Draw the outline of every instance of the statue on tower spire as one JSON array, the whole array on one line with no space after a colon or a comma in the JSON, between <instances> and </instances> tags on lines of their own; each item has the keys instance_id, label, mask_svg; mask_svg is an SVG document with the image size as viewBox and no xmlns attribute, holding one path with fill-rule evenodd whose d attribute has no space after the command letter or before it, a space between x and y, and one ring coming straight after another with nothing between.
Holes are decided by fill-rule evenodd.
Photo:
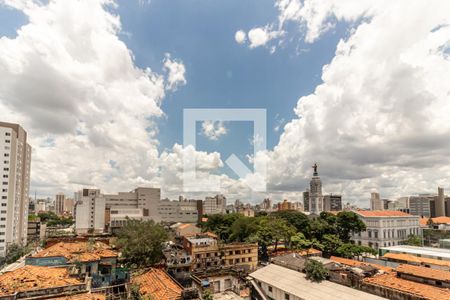
<instances>
[{"instance_id":1,"label":"statue on tower spire","mask_svg":"<svg viewBox=\"0 0 450 300\"><path fill-rule=\"evenodd\" d=\"M314 165L312 167L314 171L313 176L318 176L318 170L317 172L318 168L318 167L317 163L314 163Z\"/></svg>"}]
</instances>

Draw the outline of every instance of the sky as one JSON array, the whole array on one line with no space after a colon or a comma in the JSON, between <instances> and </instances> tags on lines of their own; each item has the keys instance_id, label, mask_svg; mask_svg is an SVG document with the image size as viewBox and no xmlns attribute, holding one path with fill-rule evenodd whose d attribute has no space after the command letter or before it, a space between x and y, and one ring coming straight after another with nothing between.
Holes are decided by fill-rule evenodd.
<instances>
[{"instance_id":1,"label":"sky","mask_svg":"<svg viewBox=\"0 0 450 300\"><path fill-rule=\"evenodd\" d=\"M161 187L163 197L177 199L179 194L193 199L221 193L231 200L258 203L267 196L277 201L284 199L300 201L312 175L311 166L317 161L325 193L341 193L345 202L367 207L371 192L378 191L383 198L394 198L421 193L434 193L439 185L449 190L450 110L450 5L447 1L251 0L245 1L165 0L63 0L38 1L26 0L0 0L0 120L21 124L28 131L32 152L31 193L41 197L53 197L58 191L70 195L84 187L96 187L107 193L131 190L138 186ZM184 145L183 112L187 109L265 109L266 136L254 138L255 126L252 121L200 120L195 125L196 145ZM186 174L206 188L192 191L182 184ZM241 175L227 158L235 157L250 171ZM196 172L184 168L185 158L195 158ZM219 181L218 188L210 190L202 182ZM266 142L266 150L254 152L255 144ZM263 188L255 188L255 183L263 183Z\"/></svg>"}]
</instances>

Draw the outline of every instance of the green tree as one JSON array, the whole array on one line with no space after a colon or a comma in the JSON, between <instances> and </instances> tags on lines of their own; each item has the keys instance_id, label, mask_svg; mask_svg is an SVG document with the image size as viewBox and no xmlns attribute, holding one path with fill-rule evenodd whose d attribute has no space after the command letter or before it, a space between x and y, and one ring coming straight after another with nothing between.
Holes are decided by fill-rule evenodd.
<instances>
[{"instance_id":1,"label":"green tree","mask_svg":"<svg viewBox=\"0 0 450 300\"><path fill-rule=\"evenodd\" d=\"M222 240L226 241L229 239L231 232L230 228L235 221L240 218L243 218L243 216L239 214L236 213L232 214L217 214L209 215L207 222L204 223L202 227L203 231L210 231L216 234Z\"/></svg>"},{"instance_id":2,"label":"green tree","mask_svg":"<svg viewBox=\"0 0 450 300\"><path fill-rule=\"evenodd\" d=\"M363 255L361 254L367 253L375 255L378 253L375 250L370 247L357 245L350 243L345 243L340 246L337 250L337 254L342 257L349 258L353 258L356 256Z\"/></svg>"},{"instance_id":3,"label":"green tree","mask_svg":"<svg viewBox=\"0 0 450 300\"><path fill-rule=\"evenodd\" d=\"M304 232L308 230L309 221L308 217L304 214L298 211L290 210L285 210L287 211L283 211L275 212L271 215L277 218L281 218L285 220L291 225L295 227L297 231Z\"/></svg>"},{"instance_id":4,"label":"green tree","mask_svg":"<svg viewBox=\"0 0 450 300\"><path fill-rule=\"evenodd\" d=\"M161 261L163 256L162 252L163 244L167 239L167 234L163 227L152 220L147 221L137 220L132 220L128 219L126 225L119 231L117 239L117 244L121 251L127 265L133 267L141 267L150 266Z\"/></svg>"},{"instance_id":5,"label":"green tree","mask_svg":"<svg viewBox=\"0 0 450 300\"><path fill-rule=\"evenodd\" d=\"M312 241L308 240L303 233L299 232L296 232L298 233L291 237L291 244L292 248L299 249L307 249L311 247L312 245Z\"/></svg>"},{"instance_id":6,"label":"green tree","mask_svg":"<svg viewBox=\"0 0 450 300\"><path fill-rule=\"evenodd\" d=\"M17 244L9 244L11 245L7 246L5 258L4 263L8 264L12 263L16 261L20 258L28 253L30 249L29 249L25 246L24 246Z\"/></svg>"},{"instance_id":7,"label":"green tree","mask_svg":"<svg viewBox=\"0 0 450 300\"><path fill-rule=\"evenodd\" d=\"M312 259L308 259L305 265L306 278L311 280L314 281L319 282L326 279L327 278L329 273L327 269L323 266L323 264L317 261Z\"/></svg>"},{"instance_id":8,"label":"green tree","mask_svg":"<svg viewBox=\"0 0 450 300\"><path fill-rule=\"evenodd\" d=\"M213 295L210 291L210 289L209 291L208 289L204 291L203 294L203 300L212 300L214 299Z\"/></svg>"},{"instance_id":9,"label":"green tree","mask_svg":"<svg viewBox=\"0 0 450 300\"><path fill-rule=\"evenodd\" d=\"M421 237L413 234L410 234L409 236L408 234L407 245L416 246L422 246L422 241Z\"/></svg>"},{"instance_id":10,"label":"green tree","mask_svg":"<svg viewBox=\"0 0 450 300\"><path fill-rule=\"evenodd\" d=\"M349 211L338 212L336 226L337 224L337 230L339 237L344 243L349 242L352 233L358 233L366 230L366 227L364 223L358 216L356 213Z\"/></svg>"},{"instance_id":11,"label":"green tree","mask_svg":"<svg viewBox=\"0 0 450 300\"><path fill-rule=\"evenodd\" d=\"M233 222L233 223L230 228L230 232L229 241L233 242L234 241L242 242L246 241L253 235L257 232L258 228L257 220L256 218L242 217L237 219Z\"/></svg>"},{"instance_id":12,"label":"green tree","mask_svg":"<svg viewBox=\"0 0 450 300\"><path fill-rule=\"evenodd\" d=\"M324 246L323 251L324 256L329 257L329 256L337 254L337 249L343 244L342 242L337 235L329 234L325 234L322 238L321 242Z\"/></svg>"}]
</instances>

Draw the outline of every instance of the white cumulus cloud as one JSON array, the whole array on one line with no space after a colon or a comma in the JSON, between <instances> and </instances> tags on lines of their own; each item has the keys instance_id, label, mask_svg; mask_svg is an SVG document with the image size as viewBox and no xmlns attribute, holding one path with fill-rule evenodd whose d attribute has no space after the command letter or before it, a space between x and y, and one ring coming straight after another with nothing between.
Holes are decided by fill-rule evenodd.
<instances>
[{"instance_id":1,"label":"white cumulus cloud","mask_svg":"<svg viewBox=\"0 0 450 300\"><path fill-rule=\"evenodd\" d=\"M245 42L246 38L246 33L242 30L240 30L235 33L235 39L237 43L241 44Z\"/></svg>"},{"instance_id":2,"label":"white cumulus cloud","mask_svg":"<svg viewBox=\"0 0 450 300\"><path fill-rule=\"evenodd\" d=\"M168 72L167 85L167 89L170 90L175 90L180 86L185 85L187 82L185 78L186 69L185 68L184 64L179 60L172 59L170 54L166 53L164 61L164 69Z\"/></svg>"},{"instance_id":3,"label":"white cumulus cloud","mask_svg":"<svg viewBox=\"0 0 450 300\"><path fill-rule=\"evenodd\" d=\"M206 120L202 122L202 132L204 136L211 140L217 140L223 135L227 134L228 130L225 126L224 122L218 121L214 121Z\"/></svg>"}]
</instances>

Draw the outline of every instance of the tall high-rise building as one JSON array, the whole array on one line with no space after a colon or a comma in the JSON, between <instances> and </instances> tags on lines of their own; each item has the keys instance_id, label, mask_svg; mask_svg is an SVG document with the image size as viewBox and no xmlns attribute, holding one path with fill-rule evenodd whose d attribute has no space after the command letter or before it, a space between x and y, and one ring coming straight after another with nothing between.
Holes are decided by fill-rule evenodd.
<instances>
[{"instance_id":1,"label":"tall high-rise building","mask_svg":"<svg viewBox=\"0 0 450 300\"><path fill-rule=\"evenodd\" d=\"M27 133L21 126L15 124L0 122L0 171L2 175L1 181L0 200L0 255L4 255L8 244L26 244L27 240L27 231L29 196L30 175L31 153L31 147L27 142Z\"/></svg>"},{"instance_id":2,"label":"tall high-rise building","mask_svg":"<svg viewBox=\"0 0 450 300\"><path fill-rule=\"evenodd\" d=\"M371 194L370 203L370 209L373 210L383 210L383 202L380 198L380 194L376 192L372 192Z\"/></svg>"},{"instance_id":3,"label":"tall high-rise building","mask_svg":"<svg viewBox=\"0 0 450 300\"><path fill-rule=\"evenodd\" d=\"M323 206L322 185L321 180L318 174L317 168L318 168L316 163L313 167L314 171L313 176L310 182L310 196L309 194L310 202L310 212L313 214L320 214L323 210Z\"/></svg>"},{"instance_id":4,"label":"tall high-rise building","mask_svg":"<svg viewBox=\"0 0 450 300\"><path fill-rule=\"evenodd\" d=\"M55 198L55 213L58 215L63 215L65 210L64 207L65 200L65 196L64 193L58 193Z\"/></svg>"},{"instance_id":5,"label":"tall high-rise building","mask_svg":"<svg viewBox=\"0 0 450 300\"><path fill-rule=\"evenodd\" d=\"M438 187L438 194L435 201L435 205L436 217L445 216L445 200L444 189L440 187Z\"/></svg>"},{"instance_id":6,"label":"tall high-rise building","mask_svg":"<svg viewBox=\"0 0 450 300\"><path fill-rule=\"evenodd\" d=\"M342 209L342 197L341 195L333 194L328 194L330 195L325 195L323 198L323 203L324 211L341 211Z\"/></svg>"},{"instance_id":7,"label":"tall high-rise building","mask_svg":"<svg viewBox=\"0 0 450 300\"><path fill-rule=\"evenodd\" d=\"M225 213L226 203L226 198L222 195L217 195L214 197L206 197L204 203L204 209L203 209L205 214L221 214Z\"/></svg>"},{"instance_id":8,"label":"tall high-rise building","mask_svg":"<svg viewBox=\"0 0 450 300\"><path fill-rule=\"evenodd\" d=\"M304 210L305 212L309 212L310 210L310 204L309 193L309 189L307 189L307 190L303 192L303 200Z\"/></svg>"}]
</instances>

